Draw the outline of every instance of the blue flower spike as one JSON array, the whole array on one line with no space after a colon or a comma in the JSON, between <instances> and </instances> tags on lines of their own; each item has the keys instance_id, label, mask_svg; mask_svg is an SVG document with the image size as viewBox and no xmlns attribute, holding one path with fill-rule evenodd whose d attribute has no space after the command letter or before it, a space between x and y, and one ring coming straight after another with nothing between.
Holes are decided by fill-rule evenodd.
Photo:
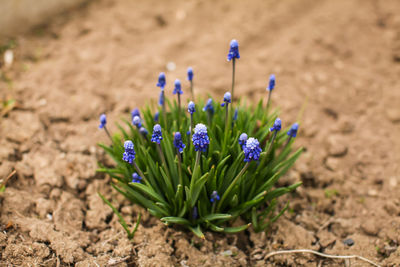
<instances>
[{"instance_id":1,"label":"blue flower spike","mask_svg":"<svg viewBox=\"0 0 400 267\"><path fill-rule=\"evenodd\" d=\"M194 98L195 100L193 85L193 76L194 76L192 67L189 67L187 70L187 79L190 83L190 88L193 100Z\"/></svg>"},{"instance_id":2,"label":"blue flower spike","mask_svg":"<svg viewBox=\"0 0 400 267\"><path fill-rule=\"evenodd\" d=\"M244 155L245 155L244 161L246 162L255 161L259 160L260 156L262 150L261 150L259 142L256 138L250 137L246 142L245 146L243 146Z\"/></svg>"},{"instance_id":3,"label":"blue flower spike","mask_svg":"<svg viewBox=\"0 0 400 267\"><path fill-rule=\"evenodd\" d=\"M232 99L234 99L234 95L235 79L235 65L236 59L239 59L240 57L239 50L239 46L237 40L233 39L230 43L230 48L227 58L228 61L232 61L232 84L231 93Z\"/></svg>"},{"instance_id":4,"label":"blue flower spike","mask_svg":"<svg viewBox=\"0 0 400 267\"><path fill-rule=\"evenodd\" d=\"M224 94L224 98L223 101L225 102L220 105L223 107L228 104L231 103L231 93L227 92Z\"/></svg>"},{"instance_id":5,"label":"blue flower spike","mask_svg":"<svg viewBox=\"0 0 400 267\"><path fill-rule=\"evenodd\" d=\"M298 123L294 123L290 129L287 133L287 135L291 138L295 138L297 135L299 125Z\"/></svg>"},{"instance_id":6,"label":"blue flower spike","mask_svg":"<svg viewBox=\"0 0 400 267\"><path fill-rule=\"evenodd\" d=\"M139 116L135 116L132 121L133 126L134 125L139 129L141 128L142 124L141 125L141 120Z\"/></svg>"},{"instance_id":7,"label":"blue flower spike","mask_svg":"<svg viewBox=\"0 0 400 267\"><path fill-rule=\"evenodd\" d=\"M153 128L153 134L152 132L151 142L155 143L160 144L161 140L163 139L162 137L162 133L161 126L158 124L156 124Z\"/></svg>"},{"instance_id":8,"label":"blue flower spike","mask_svg":"<svg viewBox=\"0 0 400 267\"><path fill-rule=\"evenodd\" d=\"M148 132L148 130L146 128L142 127L139 129L139 131L145 138L147 136Z\"/></svg>"},{"instance_id":9,"label":"blue flower spike","mask_svg":"<svg viewBox=\"0 0 400 267\"><path fill-rule=\"evenodd\" d=\"M142 177L140 176L135 172L132 174L132 183L141 183Z\"/></svg>"},{"instance_id":10,"label":"blue flower spike","mask_svg":"<svg viewBox=\"0 0 400 267\"><path fill-rule=\"evenodd\" d=\"M273 74L271 74L269 80L269 85L267 89L267 91L272 91L275 87L275 75Z\"/></svg>"},{"instance_id":11,"label":"blue flower spike","mask_svg":"<svg viewBox=\"0 0 400 267\"><path fill-rule=\"evenodd\" d=\"M192 141L196 152L197 151L206 152L207 149L210 142L207 131L207 127L204 124L200 123L198 124L197 124L194 130L194 133L192 137Z\"/></svg>"},{"instance_id":12,"label":"blue flower spike","mask_svg":"<svg viewBox=\"0 0 400 267\"><path fill-rule=\"evenodd\" d=\"M246 133L242 133L239 137L238 144L239 142L239 144L242 148L243 149L245 145L248 138L248 135Z\"/></svg>"},{"instance_id":13,"label":"blue flower spike","mask_svg":"<svg viewBox=\"0 0 400 267\"><path fill-rule=\"evenodd\" d=\"M194 76L192 67L189 67L187 70L187 79L188 81L192 81L193 80L193 76Z\"/></svg>"},{"instance_id":14,"label":"blue flower spike","mask_svg":"<svg viewBox=\"0 0 400 267\"><path fill-rule=\"evenodd\" d=\"M278 132L279 131L281 130L281 119L277 117L273 125L269 130L271 131L269 132L273 132L273 134L270 142L268 147L267 154L268 156L272 148L272 146L274 142Z\"/></svg>"},{"instance_id":15,"label":"blue flower spike","mask_svg":"<svg viewBox=\"0 0 400 267\"><path fill-rule=\"evenodd\" d=\"M174 89L173 94L177 94L179 95L183 94L183 91L181 89L181 83L179 79L176 79L174 85L175 85Z\"/></svg>"},{"instance_id":16,"label":"blue flower spike","mask_svg":"<svg viewBox=\"0 0 400 267\"><path fill-rule=\"evenodd\" d=\"M277 118L274 123L272 127L269 129L272 133L273 131L277 132L281 130L281 119L279 118Z\"/></svg>"},{"instance_id":17,"label":"blue flower spike","mask_svg":"<svg viewBox=\"0 0 400 267\"><path fill-rule=\"evenodd\" d=\"M162 72L159 74L157 86L160 87L161 91L159 97L158 105L162 107L162 111L164 120L164 123L166 123L166 116L165 99L165 94L164 89L166 84L166 80L165 73Z\"/></svg>"},{"instance_id":18,"label":"blue flower spike","mask_svg":"<svg viewBox=\"0 0 400 267\"><path fill-rule=\"evenodd\" d=\"M158 80L157 87L160 87L162 91L163 90L164 90L166 83L166 77L164 72L161 72L159 75Z\"/></svg>"},{"instance_id":19,"label":"blue flower spike","mask_svg":"<svg viewBox=\"0 0 400 267\"><path fill-rule=\"evenodd\" d=\"M112 144L113 142L113 141L111 136L106 126L107 122L106 116L105 114L101 114L100 117L100 122L99 129L104 129L107 135L111 141Z\"/></svg>"},{"instance_id":20,"label":"blue flower spike","mask_svg":"<svg viewBox=\"0 0 400 267\"><path fill-rule=\"evenodd\" d=\"M236 108L234 113L233 120L233 121L237 121L238 115L238 108Z\"/></svg>"},{"instance_id":21,"label":"blue flower spike","mask_svg":"<svg viewBox=\"0 0 400 267\"><path fill-rule=\"evenodd\" d=\"M299 125L298 123L294 123L288 131L287 134L289 137L286 142L283 149L284 151L289 144L292 138L295 138L297 135Z\"/></svg>"},{"instance_id":22,"label":"blue flower spike","mask_svg":"<svg viewBox=\"0 0 400 267\"><path fill-rule=\"evenodd\" d=\"M212 114L214 114L214 108L212 102L213 102L212 98L209 98L206 104L203 108L203 111L207 111L211 113Z\"/></svg>"},{"instance_id":23,"label":"blue flower spike","mask_svg":"<svg viewBox=\"0 0 400 267\"><path fill-rule=\"evenodd\" d=\"M197 206L195 206L193 207L192 216L193 220L196 220L198 217L198 210Z\"/></svg>"},{"instance_id":24,"label":"blue flower spike","mask_svg":"<svg viewBox=\"0 0 400 267\"><path fill-rule=\"evenodd\" d=\"M188 105L188 111L192 116L195 111L196 113L195 105L193 101L190 101Z\"/></svg>"},{"instance_id":25,"label":"blue flower spike","mask_svg":"<svg viewBox=\"0 0 400 267\"><path fill-rule=\"evenodd\" d=\"M136 154L134 149L134 145L132 141L130 140L128 140L124 142L124 146L125 152L123 153L123 157L122 159L127 162L131 164L134 162L135 158L135 154Z\"/></svg>"},{"instance_id":26,"label":"blue flower spike","mask_svg":"<svg viewBox=\"0 0 400 267\"><path fill-rule=\"evenodd\" d=\"M193 127L194 122L193 121L193 113L197 111L196 110L195 105L193 101L190 101L188 105L188 111L190 114L190 121L189 132L188 130L187 135L189 135L189 141L191 138L191 134ZM189 147L190 149L190 141L188 145Z\"/></svg>"},{"instance_id":27,"label":"blue flower spike","mask_svg":"<svg viewBox=\"0 0 400 267\"><path fill-rule=\"evenodd\" d=\"M210 197L210 202L213 203L219 200L220 200L220 196L218 195L217 191L213 191Z\"/></svg>"},{"instance_id":28,"label":"blue flower spike","mask_svg":"<svg viewBox=\"0 0 400 267\"><path fill-rule=\"evenodd\" d=\"M239 47L237 40L233 39L230 43L230 47L229 52L227 58L228 61L232 61L231 60L236 58L238 59L240 58Z\"/></svg>"},{"instance_id":29,"label":"blue flower spike","mask_svg":"<svg viewBox=\"0 0 400 267\"><path fill-rule=\"evenodd\" d=\"M269 80L269 84L267 88L266 89L268 92L267 109L268 110L270 103L271 99L271 95L273 90L275 87L276 82L275 75L273 74L271 74Z\"/></svg>"},{"instance_id":30,"label":"blue flower spike","mask_svg":"<svg viewBox=\"0 0 400 267\"><path fill-rule=\"evenodd\" d=\"M183 92L181 89L181 83L179 79L176 79L174 85L175 83L175 87L173 93L173 94L177 94L178 102L178 108L179 106L178 115L178 121L177 119L178 126L178 130L180 127L180 123L181 107L181 102L180 95L184 93Z\"/></svg>"},{"instance_id":31,"label":"blue flower spike","mask_svg":"<svg viewBox=\"0 0 400 267\"><path fill-rule=\"evenodd\" d=\"M164 91L163 89L160 93L159 97L159 101L158 102L159 106L165 107L164 106L165 100L165 96Z\"/></svg>"},{"instance_id":32,"label":"blue flower spike","mask_svg":"<svg viewBox=\"0 0 400 267\"><path fill-rule=\"evenodd\" d=\"M175 147L179 152L179 153L183 153L183 149L187 146L182 142L182 137L180 132L176 132L174 136L174 138L173 143Z\"/></svg>"},{"instance_id":33,"label":"blue flower spike","mask_svg":"<svg viewBox=\"0 0 400 267\"><path fill-rule=\"evenodd\" d=\"M107 121L106 116L105 114L101 114L100 117L100 122L99 129L105 128Z\"/></svg>"},{"instance_id":34,"label":"blue flower spike","mask_svg":"<svg viewBox=\"0 0 400 267\"><path fill-rule=\"evenodd\" d=\"M132 119L136 116L139 116L140 118L140 112L138 108L136 108L131 111L131 115Z\"/></svg>"},{"instance_id":35,"label":"blue flower spike","mask_svg":"<svg viewBox=\"0 0 400 267\"><path fill-rule=\"evenodd\" d=\"M154 121L157 122L159 121L159 118L160 112L157 111L154 116Z\"/></svg>"},{"instance_id":36,"label":"blue flower spike","mask_svg":"<svg viewBox=\"0 0 400 267\"><path fill-rule=\"evenodd\" d=\"M214 113L213 101L212 98L209 98L206 104L203 108L203 111L207 111L207 114L208 124L211 125L211 121Z\"/></svg>"}]
</instances>

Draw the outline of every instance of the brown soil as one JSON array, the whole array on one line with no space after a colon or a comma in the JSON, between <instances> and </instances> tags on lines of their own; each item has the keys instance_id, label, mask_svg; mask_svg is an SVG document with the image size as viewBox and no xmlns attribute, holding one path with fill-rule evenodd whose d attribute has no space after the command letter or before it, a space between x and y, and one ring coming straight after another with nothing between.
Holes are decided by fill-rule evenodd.
<instances>
[{"instance_id":1,"label":"brown soil","mask_svg":"<svg viewBox=\"0 0 400 267\"><path fill-rule=\"evenodd\" d=\"M302 0L245 2L225 1L168 1L167 5L158 1L112 1L100 0L63 15L23 36L16 37L15 62L11 68L2 67L1 97L15 97L18 106L0 120L0 179L4 178L15 168L18 174L9 181L6 191L0 195L0 266L175 266L343 266L345 262L303 254L277 256L265 259L267 253L275 250L308 248L331 254L360 255L387 266L400 266L400 164L400 2L396 0L378 1L350 0L324 1ZM291 209L274 226L268 234L256 234L251 231L235 236L207 233L205 242L190 234L166 227L139 208L131 205L109 187L109 178L95 172L97 162L104 154L95 144L99 141L107 141L105 134L97 128L99 113L106 112L110 123L128 115L131 109L157 97L156 79L159 71L166 71L170 89L172 79L178 77L184 80L187 66L194 67L197 93L203 95L209 93L218 98L229 88L231 66L226 61L228 45L232 38L239 40L241 57L237 65L237 92L253 101L266 96L265 89L270 72L277 75L277 86L273 96L273 104L280 107L285 126L299 119L302 125L297 144L307 150L290 173L281 183L303 180L304 185L288 198ZM98 190L114 202L132 225L140 211L145 215L132 244L128 240L116 217L97 195ZM177 70L167 71L166 64L173 61ZM364 262L352 260L352 266L369 266ZM345 245L343 241L352 238L354 245Z\"/></svg>"}]
</instances>

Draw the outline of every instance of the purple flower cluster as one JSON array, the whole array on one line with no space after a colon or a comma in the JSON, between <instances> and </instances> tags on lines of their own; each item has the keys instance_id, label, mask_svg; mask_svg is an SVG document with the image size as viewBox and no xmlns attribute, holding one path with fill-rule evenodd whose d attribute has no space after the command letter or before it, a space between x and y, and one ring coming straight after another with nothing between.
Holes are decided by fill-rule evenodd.
<instances>
[{"instance_id":1,"label":"purple flower cluster","mask_svg":"<svg viewBox=\"0 0 400 267\"><path fill-rule=\"evenodd\" d=\"M136 172L132 174L132 183L141 183L142 178L143 177L139 176Z\"/></svg>"},{"instance_id":2,"label":"purple flower cluster","mask_svg":"<svg viewBox=\"0 0 400 267\"><path fill-rule=\"evenodd\" d=\"M160 87L162 91L163 90L164 90L166 84L166 80L165 73L161 72L159 75L158 80L157 87Z\"/></svg>"},{"instance_id":3,"label":"purple flower cluster","mask_svg":"<svg viewBox=\"0 0 400 267\"><path fill-rule=\"evenodd\" d=\"M132 121L135 116L139 116L140 119L140 112L138 108L136 108L132 110L131 113Z\"/></svg>"},{"instance_id":4,"label":"purple flower cluster","mask_svg":"<svg viewBox=\"0 0 400 267\"><path fill-rule=\"evenodd\" d=\"M177 148L180 154L181 153L182 153L184 148L187 146L182 142L181 132L180 134L180 132L176 132L174 136L173 145L174 143L175 148Z\"/></svg>"},{"instance_id":5,"label":"purple flower cluster","mask_svg":"<svg viewBox=\"0 0 400 267\"><path fill-rule=\"evenodd\" d=\"M225 102L220 105L223 107L228 104L231 103L231 94L230 92L226 92L224 95L224 99L222 100Z\"/></svg>"},{"instance_id":6,"label":"purple flower cluster","mask_svg":"<svg viewBox=\"0 0 400 267\"><path fill-rule=\"evenodd\" d=\"M161 140L163 139L162 137L162 133L161 126L158 124L156 124L153 128L153 134L152 132L151 142L153 142L159 144L160 144Z\"/></svg>"},{"instance_id":7,"label":"purple flower cluster","mask_svg":"<svg viewBox=\"0 0 400 267\"><path fill-rule=\"evenodd\" d=\"M243 145L243 149L245 156L244 162L256 161L259 160L260 155L262 150L261 151L260 145L258 140L252 137L246 141L246 143L244 147Z\"/></svg>"},{"instance_id":8,"label":"purple flower cluster","mask_svg":"<svg viewBox=\"0 0 400 267\"><path fill-rule=\"evenodd\" d=\"M275 131L277 132L281 130L281 119L279 118L277 118L274 123L272 127L269 129L271 132Z\"/></svg>"},{"instance_id":9,"label":"purple flower cluster","mask_svg":"<svg viewBox=\"0 0 400 267\"><path fill-rule=\"evenodd\" d=\"M106 117L106 115L105 114L101 114L100 117L100 123L99 128L101 129L105 127L107 122Z\"/></svg>"},{"instance_id":10,"label":"purple flower cluster","mask_svg":"<svg viewBox=\"0 0 400 267\"><path fill-rule=\"evenodd\" d=\"M287 133L287 135L291 137L295 137L297 136L298 128L299 127L298 123L294 123L290 129Z\"/></svg>"},{"instance_id":11,"label":"purple flower cluster","mask_svg":"<svg viewBox=\"0 0 400 267\"><path fill-rule=\"evenodd\" d=\"M242 133L239 138L238 143L239 141L239 144L242 148L243 150L244 145L245 145L248 138L248 135L246 133Z\"/></svg>"},{"instance_id":12,"label":"purple flower cluster","mask_svg":"<svg viewBox=\"0 0 400 267\"><path fill-rule=\"evenodd\" d=\"M275 85L275 76L276 75L272 74L271 73L269 81L269 85L267 89L268 91L272 91L274 89Z\"/></svg>"},{"instance_id":13,"label":"purple flower cluster","mask_svg":"<svg viewBox=\"0 0 400 267\"><path fill-rule=\"evenodd\" d=\"M191 115L196 111L194 102L192 101L190 101L188 105L188 111Z\"/></svg>"},{"instance_id":14,"label":"purple flower cluster","mask_svg":"<svg viewBox=\"0 0 400 267\"><path fill-rule=\"evenodd\" d=\"M220 200L220 196L218 195L217 191L213 191L210 197L210 202L213 203L219 200Z\"/></svg>"},{"instance_id":15,"label":"purple flower cluster","mask_svg":"<svg viewBox=\"0 0 400 267\"><path fill-rule=\"evenodd\" d=\"M181 83L179 79L176 79L174 85L175 83L175 87L173 93L173 94L177 94L179 95L183 94L183 91L181 89Z\"/></svg>"},{"instance_id":16,"label":"purple flower cluster","mask_svg":"<svg viewBox=\"0 0 400 267\"><path fill-rule=\"evenodd\" d=\"M122 159L127 162L131 164L132 164L135 159L135 154L136 154L134 149L134 145L132 141L128 140L126 142L125 140L124 146L125 152L123 153L123 157Z\"/></svg>"},{"instance_id":17,"label":"purple flower cluster","mask_svg":"<svg viewBox=\"0 0 400 267\"><path fill-rule=\"evenodd\" d=\"M200 123L195 126L194 133L192 137L192 141L195 149L195 151L200 151L205 152L210 142L207 131L207 127L203 124Z\"/></svg>"},{"instance_id":18,"label":"purple flower cluster","mask_svg":"<svg viewBox=\"0 0 400 267\"><path fill-rule=\"evenodd\" d=\"M210 114L214 114L214 108L212 102L214 101L210 98L209 98L206 104L203 108L203 111L208 111Z\"/></svg>"},{"instance_id":19,"label":"purple flower cluster","mask_svg":"<svg viewBox=\"0 0 400 267\"><path fill-rule=\"evenodd\" d=\"M235 58L240 59L239 48L237 40L232 40L230 43L230 49L227 58L228 61L230 61Z\"/></svg>"},{"instance_id":20,"label":"purple flower cluster","mask_svg":"<svg viewBox=\"0 0 400 267\"><path fill-rule=\"evenodd\" d=\"M141 120L139 116L134 116L132 122L133 126L134 125L139 129L141 128L142 124L141 125Z\"/></svg>"},{"instance_id":21,"label":"purple flower cluster","mask_svg":"<svg viewBox=\"0 0 400 267\"><path fill-rule=\"evenodd\" d=\"M187 70L187 77L188 81L192 81L193 79L193 71L192 67L189 67Z\"/></svg>"}]
</instances>

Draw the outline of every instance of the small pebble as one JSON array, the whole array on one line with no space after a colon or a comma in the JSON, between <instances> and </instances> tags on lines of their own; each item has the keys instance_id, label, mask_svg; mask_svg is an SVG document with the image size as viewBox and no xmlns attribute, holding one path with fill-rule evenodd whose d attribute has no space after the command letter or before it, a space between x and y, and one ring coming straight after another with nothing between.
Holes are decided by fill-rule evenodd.
<instances>
[{"instance_id":1,"label":"small pebble","mask_svg":"<svg viewBox=\"0 0 400 267\"><path fill-rule=\"evenodd\" d=\"M6 50L4 54L4 61L5 67L9 68L12 64L13 63L14 55L12 50Z\"/></svg>"},{"instance_id":2,"label":"small pebble","mask_svg":"<svg viewBox=\"0 0 400 267\"><path fill-rule=\"evenodd\" d=\"M348 246L353 246L355 242L354 241L353 239L349 238L344 240L343 239L343 243Z\"/></svg>"},{"instance_id":3,"label":"small pebble","mask_svg":"<svg viewBox=\"0 0 400 267\"><path fill-rule=\"evenodd\" d=\"M231 250L225 250L227 251L223 251L221 254L221 255L226 256L232 256L233 254Z\"/></svg>"},{"instance_id":4,"label":"small pebble","mask_svg":"<svg viewBox=\"0 0 400 267\"><path fill-rule=\"evenodd\" d=\"M176 68L176 64L173 62L168 62L166 66L167 70L172 71L174 71Z\"/></svg>"}]
</instances>

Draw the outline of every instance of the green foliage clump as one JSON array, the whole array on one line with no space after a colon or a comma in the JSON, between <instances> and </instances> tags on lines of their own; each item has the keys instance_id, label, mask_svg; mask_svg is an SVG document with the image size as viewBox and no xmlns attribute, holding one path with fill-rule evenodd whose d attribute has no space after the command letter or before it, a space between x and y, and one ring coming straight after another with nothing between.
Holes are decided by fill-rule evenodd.
<instances>
[{"instance_id":1,"label":"green foliage clump","mask_svg":"<svg viewBox=\"0 0 400 267\"><path fill-rule=\"evenodd\" d=\"M234 233L245 230L252 224L255 231L263 231L287 209L287 205L276 215L277 198L299 187L300 182L286 187L275 187L276 182L290 168L301 153L301 148L292 153L292 138L283 131L277 132L276 138L272 138L273 134L269 130L277 116L276 112L268 113L261 100L255 108L244 104L238 106L238 114L235 122L232 118L233 109L224 108L217 104L213 104L214 114L202 111L204 101L199 101L193 114L193 124L203 123L207 126L210 143L206 152L196 152L187 132L191 126L190 115L174 101L165 100L170 110L164 113L159 107L159 120L162 130L161 150L157 149L158 145L150 141L150 135L144 135L128 121L124 120L125 127L118 125L121 133L112 135L112 145L99 144L115 160L115 166L111 168L101 166L99 171L107 173L113 178L112 186L132 202L146 208L152 215L157 217L167 224L180 224L190 229L199 236L203 236L201 229L209 229L217 232ZM243 151L237 139L244 132L260 141L262 151L259 161L246 164ZM124 152L123 140L132 140L135 146L135 162L138 168L143 171L142 183L132 182L132 174L136 171L133 165L123 161L122 156ZM147 106L142 112L142 126L148 129L153 129L155 123L151 107ZM186 147L181 154L173 146L174 133L179 131L182 135L182 139ZM232 224L239 216L248 224L233 227ZM211 196L215 190L221 199L210 202ZM196 167L196 156L200 157Z\"/></svg>"}]
</instances>

